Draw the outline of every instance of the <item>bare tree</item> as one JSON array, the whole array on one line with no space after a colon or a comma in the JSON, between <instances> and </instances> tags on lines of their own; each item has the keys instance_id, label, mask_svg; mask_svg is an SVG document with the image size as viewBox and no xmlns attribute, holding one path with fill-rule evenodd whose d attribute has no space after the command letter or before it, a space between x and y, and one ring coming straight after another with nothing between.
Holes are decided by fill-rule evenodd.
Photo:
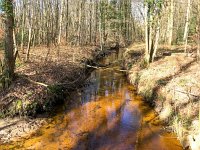
<instances>
[{"instance_id":1,"label":"bare tree","mask_svg":"<svg viewBox=\"0 0 200 150\"><path fill-rule=\"evenodd\" d=\"M154 61L154 58L156 54L159 40L160 34L160 19L162 7L162 3L157 3L155 0L154 2L150 1L147 0L145 3L145 28L146 44L145 59L147 63L150 63Z\"/></svg>"},{"instance_id":2,"label":"bare tree","mask_svg":"<svg viewBox=\"0 0 200 150\"><path fill-rule=\"evenodd\" d=\"M168 22L168 44L171 45L172 44L173 32L174 17L174 0L171 0L170 3L171 3L170 6L170 12Z\"/></svg>"},{"instance_id":3,"label":"bare tree","mask_svg":"<svg viewBox=\"0 0 200 150\"><path fill-rule=\"evenodd\" d=\"M187 8L186 21L185 27L184 36L183 40L185 41L185 54L187 51L188 39L189 25L190 12L191 6L191 0L188 0L187 4L188 2Z\"/></svg>"},{"instance_id":4,"label":"bare tree","mask_svg":"<svg viewBox=\"0 0 200 150\"><path fill-rule=\"evenodd\" d=\"M198 12L197 15L197 46L198 44L197 49L197 59L199 62L200 58L200 3L198 3L197 9L198 7L197 12Z\"/></svg>"},{"instance_id":5,"label":"bare tree","mask_svg":"<svg viewBox=\"0 0 200 150\"><path fill-rule=\"evenodd\" d=\"M3 76L5 84L10 84L14 77L15 62L14 55L14 43L13 39L14 23L14 19L13 4L13 0L3 0L2 2L3 12L4 10L5 22L5 56L4 65Z\"/></svg>"},{"instance_id":6,"label":"bare tree","mask_svg":"<svg viewBox=\"0 0 200 150\"><path fill-rule=\"evenodd\" d=\"M21 45L22 52L26 46L26 54L28 51L29 47L37 45L43 45L60 44L64 38L67 44L81 45L94 44L100 45L104 43L109 39L115 39L112 37L123 37L126 42L130 40L133 36L133 29L132 22L134 21L133 17L131 10L131 0L126 0L122 1L114 0L111 1L107 0L87 0L89 1L81 0L48 0L50 1L38 0L33 1L29 0L24 0L20 1L17 1L17 6L16 19L18 23L16 28L20 28L20 33L18 30L16 33L17 37L20 37L19 42ZM143 33L138 32L141 36Z\"/></svg>"}]
</instances>

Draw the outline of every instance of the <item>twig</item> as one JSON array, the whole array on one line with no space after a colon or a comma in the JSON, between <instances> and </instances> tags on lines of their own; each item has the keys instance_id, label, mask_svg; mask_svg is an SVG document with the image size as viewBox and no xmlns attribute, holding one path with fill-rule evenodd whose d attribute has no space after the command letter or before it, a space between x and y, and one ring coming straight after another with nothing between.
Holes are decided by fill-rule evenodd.
<instances>
[{"instance_id":1,"label":"twig","mask_svg":"<svg viewBox=\"0 0 200 150\"><path fill-rule=\"evenodd\" d=\"M87 67L97 69L101 69L103 67L99 67L88 65L86 65Z\"/></svg>"},{"instance_id":2,"label":"twig","mask_svg":"<svg viewBox=\"0 0 200 150\"><path fill-rule=\"evenodd\" d=\"M111 69L116 70L122 72L127 72L129 70L123 70L114 68L106 67L99 67L88 65L85 66L96 69L101 69L106 70Z\"/></svg>"},{"instance_id":3,"label":"twig","mask_svg":"<svg viewBox=\"0 0 200 150\"><path fill-rule=\"evenodd\" d=\"M194 95L194 94L183 91L175 89L170 88L170 90L174 90L175 92L179 92L185 94L187 94L188 96L188 94L194 97L195 97L199 98L200 96Z\"/></svg>"},{"instance_id":4,"label":"twig","mask_svg":"<svg viewBox=\"0 0 200 150\"><path fill-rule=\"evenodd\" d=\"M24 76L20 75L19 76L25 79L34 84L40 85L46 87L50 86L44 83L34 81Z\"/></svg>"}]
</instances>

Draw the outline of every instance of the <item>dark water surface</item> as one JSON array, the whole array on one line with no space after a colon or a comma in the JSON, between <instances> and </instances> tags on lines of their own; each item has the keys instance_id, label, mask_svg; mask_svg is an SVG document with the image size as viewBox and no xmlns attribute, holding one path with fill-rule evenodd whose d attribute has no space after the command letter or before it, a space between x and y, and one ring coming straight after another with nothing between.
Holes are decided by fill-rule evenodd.
<instances>
[{"instance_id":1,"label":"dark water surface","mask_svg":"<svg viewBox=\"0 0 200 150\"><path fill-rule=\"evenodd\" d=\"M162 126L158 118L152 109L148 105L143 102L141 97L134 94L134 87L126 82L126 78L122 72L118 71L118 67L113 67L112 69L100 69L93 72L90 77L87 85L71 96L71 100L75 103L71 106L63 106L55 117L53 117L51 122L36 132L39 134L32 135L27 139L14 144L18 145L19 149L58 150L182 150L180 144L172 133L168 133L162 129ZM107 64L116 60L116 54L113 54L101 62Z\"/></svg>"}]
</instances>

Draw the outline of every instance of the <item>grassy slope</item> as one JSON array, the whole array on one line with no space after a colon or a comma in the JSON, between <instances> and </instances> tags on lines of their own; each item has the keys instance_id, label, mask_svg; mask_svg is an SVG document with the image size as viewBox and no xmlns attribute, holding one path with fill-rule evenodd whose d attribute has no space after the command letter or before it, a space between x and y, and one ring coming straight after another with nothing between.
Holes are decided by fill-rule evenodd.
<instances>
[{"instance_id":1,"label":"grassy slope","mask_svg":"<svg viewBox=\"0 0 200 150\"><path fill-rule=\"evenodd\" d=\"M195 61L195 57L191 53L189 57L186 57L181 52L181 47L174 48L171 50L164 48L160 47L161 50L166 51L171 51L173 55L164 57L148 66L149 67L142 70L138 63L132 66L129 72L129 79L131 83L137 85L138 93L144 96L145 100L154 106L156 111L159 113L161 119L165 121L171 125L173 129L177 134L179 139L186 148L189 144L194 150L196 146L197 150L200 146L198 142L200 134L199 128L198 124L200 124L198 119L199 113L200 87L200 64ZM131 55L138 51L138 46L134 47L129 47L129 54Z\"/></svg>"}]
</instances>

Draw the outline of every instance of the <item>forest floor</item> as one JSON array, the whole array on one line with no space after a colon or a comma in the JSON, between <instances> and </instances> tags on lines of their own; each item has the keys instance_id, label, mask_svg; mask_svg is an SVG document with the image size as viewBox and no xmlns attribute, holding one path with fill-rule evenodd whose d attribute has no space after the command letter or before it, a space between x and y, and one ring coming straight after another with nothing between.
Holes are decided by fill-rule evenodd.
<instances>
[{"instance_id":1,"label":"forest floor","mask_svg":"<svg viewBox=\"0 0 200 150\"><path fill-rule=\"evenodd\" d=\"M43 115L33 119L25 117L29 115L34 116L40 112L51 111L56 107L52 107L61 100L65 99L65 95L60 87L65 87L65 91L73 90L77 88L83 83L87 75L85 64L86 60L92 60L96 57L99 52L97 48L93 47L72 47L60 46L60 47L48 49L45 47L38 47L31 49L30 58L28 62L24 63L25 54L20 54L20 60L18 57L16 64L16 79L8 89L0 91L0 118L5 118L7 119L0 119L0 141L6 142L11 141L20 137L23 137L30 133L35 131L46 122L47 116ZM16 116L16 115L21 116L14 118L7 118Z\"/></svg>"},{"instance_id":2,"label":"forest floor","mask_svg":"<svg viewBox=\"0 0 200 150\"><path fill-rule=\"evenodd\" d=\"M174 46L170 48L163 46L159 47L158 60L148 66L142 61L141 62L144 50L144 45L137 45L135 46L130 46L125 53L126 66L129 70L128 77L130 82L136 86L138 93L143 96L145 100L153 106L159 115L161 120L165 121L173 131L175 131L184 148L191 146L194 149L200 149L200 142L199 144L200 136L200 82L200 63L197 62L196 57L196 47L188 47L190 52L187 57L183 52L184 46Z\"/></svg>"}]
</instances>

